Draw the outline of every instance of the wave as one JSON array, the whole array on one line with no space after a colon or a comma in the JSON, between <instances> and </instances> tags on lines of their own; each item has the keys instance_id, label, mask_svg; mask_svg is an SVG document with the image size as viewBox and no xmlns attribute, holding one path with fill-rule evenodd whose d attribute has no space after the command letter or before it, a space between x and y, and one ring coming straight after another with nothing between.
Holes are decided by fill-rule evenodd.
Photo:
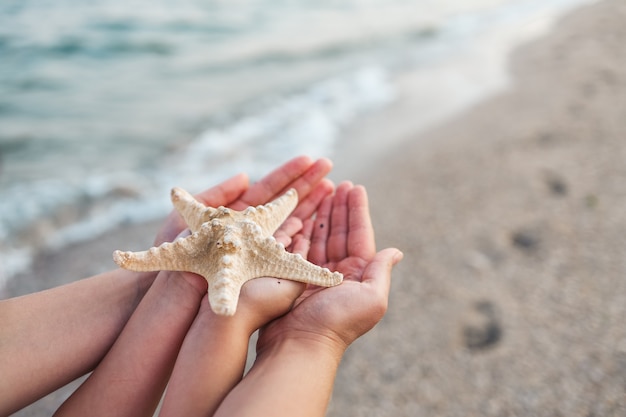
<instances>
[{"instance_id":1,"label":"wave","mask_svg":"<svg viewBox=\"0 0 626 417\"><path fill-rule=\"evenodd\" d=\"M398 50L410 45L414 48L419 48L423 44L430 42L441 34L440 29L432 24L417 28L412 28L392 34L384 34L364 39L336 39L331 42L323 43L306 47L296 48L291 45L285 45L283 39L279 42L271 42L259 48L255 48L254 52L238 51L234 48L220 54L213 58L210 64L203 65L201 71L206 72L222 73L237 70L239 71L262 66L281 66L323 61L349 60L359 56L385 54L389 49Z\"/></svg>"},{"instance_id":2,"label":"wave","mask_svg":"<svg viewBox=\"0 0 626 417\"><path fill-rule=\"evenodd\" d=\"M157 162L151 167L136 171L117 172L78 180L74 182L50 180L14 185L3 190L3 197L0 201L0 240L12 242L0 243L0 264L4 266L0 274L0 281L25 270L38 250L57 250L66 246L93 239L108 231L124 225L154 220L165 216L172 209L168 199L170 187L181 186L191 191L198 191L238 172L247 172L252 179L257 179L291 157L302 154L313 157L332 156L333 148L343 127L370 112L385 106L394 100L396 94L386 71L378 67L365 67L355 71L321 80L298 92L276 98L267 98L231 117L230 122L208 127L185 147Z\"/></svg>"},{"instance_id":3,"label":"wave","mask_svg":"<svg viewBox=\"0 0 626 417\"><path fill-rule=\"evenodd\" d=\"M212 107L204 113L213 120L186 137L188 143L172 152L156 151L147 158L145 148L123 145L131 160L122 162L126 170L80 179L83 167L68 170L74 178L62 180L20 180L20 184L0 183L0 280L26 268L39 249L53 249L87 240L122 225L164 216L171 208L167 191L176 184L194 192L237 172L246 171L253 180L294 155L330 156L343 128L368 113L385 107L401 94L412 107L404 115L414 124L417 119L449 113L449 101L467 103L480 97L484 90L502 78L502 62L520 25L520 14L546 16L542 9L589 0L523 0L515 10L509 0L487 15L481 10L416 24L413 13L400 21L379 19L378 7L368 8L365 14L387 25L366 37L354 36L353 26L321 26L307 36L288 36L291 20L276 19L275 31L256 30L257 19L223 19L221 25L167 7L156 13L135 13L113 9L79 18L68 31L64 18L42 27L43 11L11 20L0 32L0 76L5 92L16 93L0 102L0 117L26 120L24 132L32 132L31 125L75 152L78 144L93 143L94 149L109 140L111 148L123 129L84 129L89 141L71 135L71 128L80 133L83 125L57 122L58 96L44 95L45 91L61 90L74 105L71 117L101 122L127 98L125 92L173 99L159 108L181 108L181 114L198 108L172 105L186 100ZM180 135L179 114L158 124L156 120L163 112L147 112L116 120L132 136L166 148L153 137L161 132L164 137ZM49 155L50 141L34 149L17 149L25 143L19 122L13 138L0 137L0 151L5 161L17 155L39 165L41 154ZM96 93L94 112L81 113L83 101L71 99L89 92L87 83L122 89ZM192 87L205 83L220 84L221 89L201 91L237 91L237 98L206 97ZM265 89L251 89L243 83L262 83L261 78L275 81ZM71 158L52 158L48 165L71 164ZM310 79L319 80L298 89L285 91ZM141 136L144 125L158 126ZM485 35L499 23L501 30ZM131 68L141 75L134 78ZM116 80L109 85L101 80ZM176 94L180 90L193 95Z\"/></svg>"}]
</instances>

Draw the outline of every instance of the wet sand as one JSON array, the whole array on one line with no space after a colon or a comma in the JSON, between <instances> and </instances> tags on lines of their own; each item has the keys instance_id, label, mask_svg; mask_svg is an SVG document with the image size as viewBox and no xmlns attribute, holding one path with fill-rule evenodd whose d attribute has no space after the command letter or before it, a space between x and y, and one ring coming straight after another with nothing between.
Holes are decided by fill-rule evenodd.
<instances>
[{"instance_id":1,"label":"wet sand","mask_svg":"<svg viewBox=\"0 0 626 417\"><path fill-rule=\"evenodd\" d=\"M345 153L335 157L336 179L350 179L368 187L379 247L396 246L404 251L406 257L394 272L389 312L377 328L351 346L340 368L328 416L626 416L626 202L626 4L618 0L606 0L568 15L547 37L517 49L509 64L515 81L510 90L485 101L430 131L415 136L358 166ZM46 288L113 268L110 253L117 248L141 249L151 242L157 226L149 224L112 232L90 243L40 257L31 276L18 278L6 290L7 295L17 295ZM16 414L20 416L49 416L71 390L65 388Z\"/></svg>"}]
</instances>

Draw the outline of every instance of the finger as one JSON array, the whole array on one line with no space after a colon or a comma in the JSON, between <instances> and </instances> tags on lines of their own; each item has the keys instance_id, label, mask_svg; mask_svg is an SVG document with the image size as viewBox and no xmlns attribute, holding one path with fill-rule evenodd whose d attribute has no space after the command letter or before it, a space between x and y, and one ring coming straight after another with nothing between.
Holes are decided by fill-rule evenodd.
<instances>
[{"instance_id":1,"label":"finger","mask_svg":"<svg viewBox=\"0 0 626 417\"><path fill-rule=\"evenodd\" d=\"M305 156L301 156L293 159L284 164L273 171L251 186L233 206L234 209L240 210L248 206L254 206L267 203L280 194L286 187L304 174L313 164L311 158Z\"/></svg>"},{"instance_id":2,"label":"finger","mask_svg":"<svg viewBox=\"0 0 626 417\"><path fill-rule=\"evenodd\" d=\"M307 257L310 249L311 241L311 236L314 224L313 219L309 219L304 222L302 229L299 234L294 236L290 250L293 253L299 253L305 260Z\"/></svg>"},{"instance_id":3,"label":"finger","mask_svg":"<svg viewBox=\"0 0 626 417\"><path fill-rule=\"evenodd\" d=\"M309 261L320 266L326 264L328 260L327 255L327 244L330 227L330 217L332 209L333 199L333 195L328 195L321 203L317 212L313 225L310 241L311 241L308 256Z\"/></svg>"},{"instance_id":4,"label":"finger","mask_svg":"<svg viewBox=\"0 0 626 417\"><path fill-rule=\"evenodd\" d=\"M311 217L315 212L325 197L332 193L334 189L334 184L329 180L324 178L319 182L306 198L300 200L297 207L291 215L292 216L297 217L303 220Z\"/></svg>"},{"instance_id":5,"label":"finger","mask_svg":"<svg viewBox=\"0 0 626 417\"><path fill-rule=\"evenodd\" d=\"M361 186L356 186L349 192L348 199L348 217L347 250L347 256L354 256L368 260L372 258L376 252L374 232L371 220L367 194L365 188Z\"/></svg>"},{"instance_id":6,"label":"finger","mask_svg":"<svg viewBox=\"0 0 626 417\"><path fill-rule=\"evenodd\" d=\"M299 218L293 217L289 217L280 227L274 234L275 239L287 247L291 242L292 237L302 229L303 222Z\"/></svg>"},{"instance_id":7,"label":"finger","mask_svg":"<svg viewBox=\"0 0 626 417\"><path fill-rule=\"evenodd\" d=\"M248 187L248 177L244 174L239 174L231 178L194 196L199 201L205 205L215 207L222 205L228 205L239 197ZM187 227L182 217L176 210L172 210L168 216L162 228L157 234L154 243L156 247L164 242L173 240L176 234Z\"/></svg>"},{"instance_id":8,"label":"finger","mask_svg":"<svg viewBox=\"0 0 626 417\"><path fill-rule=\"evenodd\" d=\"M246 174L241 173L230 178L215 186L195 195L194 197L203 204L211 207L226 206L233 202L243 194L248 188L249 184L249 180Z\"/></svg>"},{"instance_id":9,"label":"finger","mask_svg":"<svg viewBox=\"0 0 626 417\"><path fill-rule=\"evenodd\" d=\"M362 283L372 287L378 296L385 300L388 298L389 294L391 279L391 272L394 266L401 260L403 256L402 252L395 248L387 248L375 254L373 258L366 268L363 275Z\"/></svg>"},{"instance_id":10,"label":"finger","mask_svg":"<svg viewBox=\"0 0 626 417\"><path fill-rule=\"evenodd\" d=\"M348 219L348 195L353 186L352 182L343 182L338 187L333 202L331 218L331 225L328 240L327 254L329 261L336 262L344 259L348 256L347 251L347 236L349 228Z\"/></svg>"},{"instance_id":11,"label":"finger","mask_svg":"<svg viewBox=\"0 0 626 417\"><path fill-rule=\"evenodd\" d=\"M165 242L170 242L174 240L176 236L176 234L187 227L181 215L176 211L172 211L167 217L162 228L157 234L154 241L154 246L158 246Z\"/></svg>"},{"instance_id":12,"label":"finger","mask_svg":"<svg viewBox=\"0 0 626 417\"><path fill-rule=\"evenodd\" d=\"M290 188L295 188L298 194L300 200L304 200L317 185L332 169L332 162L326 158L322 158L317 160L300 176L296 178L282 190L277 194L280 195L285 192Z\"/></svg>"}]
</instances>

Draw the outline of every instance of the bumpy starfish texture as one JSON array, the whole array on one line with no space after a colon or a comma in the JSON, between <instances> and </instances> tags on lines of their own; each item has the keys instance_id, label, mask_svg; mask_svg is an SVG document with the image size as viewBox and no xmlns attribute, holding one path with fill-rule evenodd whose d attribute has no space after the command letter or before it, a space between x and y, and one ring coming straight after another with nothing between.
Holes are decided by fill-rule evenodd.
<instances>
[{"instance_id":1,"label":"bumpy starfish texture","mask_svg":"<svg viewBox=\"0 0 626 417\"><path fill-rule=\"evenodd\" d=\"M153 271L164 270L193 272L203 276L208 282L209 303L214 313L230 316L235 313L241 288L248 280L260 277L273 277L297 281L326 287L341 284L344 275L318 266L307 261L300 255L287 252L282 244L276 241L272 235L294 209L299 201L295 188L268 204L237 211L224 207L214 208L203 205L181 188L173 188L171 195L173 204L190 228L191 235L141 252L123 252L118 250L113 253L113 259L120 267L135 271Z\"/></svg>"}]
</instances>

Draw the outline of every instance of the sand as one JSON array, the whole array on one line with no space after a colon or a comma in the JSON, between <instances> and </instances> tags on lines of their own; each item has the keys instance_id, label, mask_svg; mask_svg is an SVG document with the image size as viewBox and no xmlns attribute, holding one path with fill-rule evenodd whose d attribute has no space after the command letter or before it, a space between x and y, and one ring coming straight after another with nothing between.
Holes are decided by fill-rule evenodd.
<instances>
[{"instance_id":1,"label":"sand","mask_svg":"<svg viewBox=\"0 0 626 417\"><path fill-rule=\"evenodd\" d=\"M375 330L356 343L344 358L329 416L626 416L626 141L626 2L604 1L567 16L549 37L525 46L511 57L511 69L516 82L511 90L485 102L384 157L355 176L369 188L379 246L398 246L405 251L405 259L395 272L389 314Z\"/></svg>"},{"instance_id":2,"label":"sand","mask_svg":"<svg viewBox=\"0 0 626 417\"><path fill-rule=\"evenodd\" d=\"M368 188L379 247L396 246L404 250L405 258L395 271L388 314L379 325L350 348L341 364L328 416L626 416L626 129L626 4L620 0L606 0L570 13L547 37L518 49L509 61L514 80L511 89L485 101L437 127L410 138L357 168L344 154L334 159L340 173ZM141 248L151 241L155 224L110 233L94 242L70 249L66 254L48 254L38 260L34 274L10 286L8 295L30 292L112 268L109 255L116 247ZM61 390L15 415L22 416L49 416L70 390ZM88 253L89 263L78 259Z\"/></svg>"}]
</instances>

